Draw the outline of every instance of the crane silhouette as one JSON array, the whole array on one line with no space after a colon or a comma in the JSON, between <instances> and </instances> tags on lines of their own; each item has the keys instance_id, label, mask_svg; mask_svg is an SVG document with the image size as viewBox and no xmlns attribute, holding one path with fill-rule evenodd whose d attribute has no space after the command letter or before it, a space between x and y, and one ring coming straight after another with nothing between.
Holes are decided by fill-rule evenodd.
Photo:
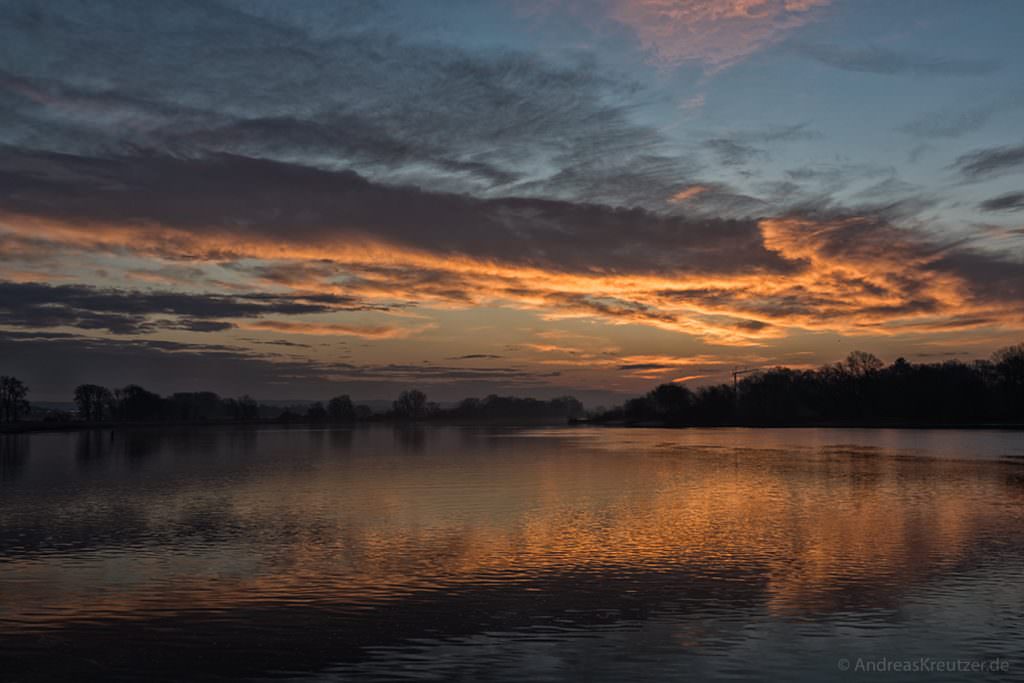
<instances>
[{"instance_id":1,"label":"crane silhouette","mask_svg":"<svg viewBox=\"0 0 1024 683\"><path fill-rule=\"evenodd\" d=\"M758 371L761 368L747 368L745 369L735 368L732 372L733 381L734 387L734 396L737 395L738 389L738 376L749 373Z\"/></svg>"}]
</instances>

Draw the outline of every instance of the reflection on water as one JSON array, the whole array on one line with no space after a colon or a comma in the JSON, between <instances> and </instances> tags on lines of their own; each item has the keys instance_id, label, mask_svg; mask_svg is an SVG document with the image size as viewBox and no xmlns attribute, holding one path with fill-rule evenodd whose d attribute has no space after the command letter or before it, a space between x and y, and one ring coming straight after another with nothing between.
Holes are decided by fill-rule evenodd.
<instances>
[{"instance_id":1,"label":"reflection on water","mask_svg":"<svg viewBox=\"0 0 1024 683\"><path fill-rule=\"evenodd\" d=\"M0 667L12 680L253 677L309 678L626 679L707 676L849 679L837 662L918 657L1008 660L1009 672L973 676L1011 679L1024 665L1014 661L1024 634L1024 441L1018 433L843 430L694 430L382 428L347 430L200 429L172 431L91 432L0 437ZM964 675L932 673L886 674L887 679L959 679Z\"/></svg>"}]
</instances>

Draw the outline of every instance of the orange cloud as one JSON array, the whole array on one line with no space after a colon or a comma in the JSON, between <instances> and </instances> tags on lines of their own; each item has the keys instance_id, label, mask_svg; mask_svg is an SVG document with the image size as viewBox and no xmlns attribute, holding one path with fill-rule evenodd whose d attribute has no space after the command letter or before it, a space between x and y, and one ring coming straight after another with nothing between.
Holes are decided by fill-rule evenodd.
<instances>
[{"instance_id":1,"label":"orange cloud","mask_svg":"<svg viewBox=\"0 0 1024 683\"><path fill-rule=\"evenodd\" d=\"M295 322L274 320L259 320L241 323L237 326L242 329L279 332L304 335L327 336L352 336L370 339L397 339L409 337L429 329L430 325L408 328L389 326L363 326L334 323Z\"/></svg>"},{"instance_id":2,"label":"orange cloud","mask_svg":"<svg viewBox=\"0 0 1024 683\"><path fill-rule=\"evenodd\" d=\"M614 0L611 9L611 18L631 28L656 62L669 65L691 62L703 63L711 71L723 69L780 40L793 30L814 20L820 8L829 4L831 0Z\"/></svg>"},{"instance_id":3,"label":"orange cloud","mask_svg":"<svg viewBox=\"0 0 1024 683\"><path fill-rule=\"evenodd\" d=\"M681 190L672 196L669 200L672 203L682 203L708 190L707 186L697 185L692 185Z\"/></svg>"},{"instance_id":4,"label":"orange cloud","mask_svg":"<svg viewBox=\"0 0 1024 683\"><path fill-rule=\"evenodd\" d=\"M850 335L901 335L988 328L1023 329L1024 314L1016 300L978 293L979 284L943 262L947 253L912 231L901 230L872 217L850 216L834 219L770 218L759 221L763 247L794 267L774 272L754 266L746 271L714 273L681 268L661 275L625 271L567 272L545 267L429 250L341 233L338 238L325 234L315 241L289 240L287 236L240 235L229 227L200 233L149 225L70 224L7 214L3 221L9 232L60 241L65 247L116 254L135 254L188 260L193 264L233 261L293 265L302 276L276 283L295 291L353 295L371 301L407 300L429 308L466 308L489 305L537 311L546 319L588 319L616 325L643 325L688 335L712 344L745 347L787 337L794 329ZM309 334L349 334L371 338L397 338L417 333L406 328L362 328L344 325L305 324L290 328L265 328ZM974 268L983 275L984 262Z\"/></svg>"}]
</instances>

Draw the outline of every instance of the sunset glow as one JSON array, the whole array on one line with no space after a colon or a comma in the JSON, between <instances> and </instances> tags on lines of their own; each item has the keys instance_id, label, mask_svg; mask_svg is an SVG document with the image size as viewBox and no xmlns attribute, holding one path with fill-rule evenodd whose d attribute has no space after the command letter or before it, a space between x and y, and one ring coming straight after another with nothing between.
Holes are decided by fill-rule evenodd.
<instances>
[{"instance_id":1,"label":"sunset glow","mask_svg":"<svg viewBox=\"0 0 1024 683\"><path fill-rule=\"evenodd\" d=\"M735 366L815 367L862 347L889 361L983 357L1024 335L1024 230L1020 223L1019 70L1024 59L997 7L978 6L965 26L962 15L939 8L920 21L908 5L884 5L884 11L829 0L606 0L545 2L394 12L362 4L328 6L316 13L244 3L89 12L57 2L24 14L32 30L6 29L0 107L0 332L5 368L25 378L37 399L64 399L72 387L100 375L116 386L135 380L162 392L202 389L272 398L302 398L341 392L376 400L416 385L441 401L497 391L537 396L576 394L590 403L616 400L660 382L726 382ZM90 43L67 27L92 23L130 34L139 58L126 61L111 42ZM935 39L954 24L965 37L954 45ZM206 61L183 70L178 57L198 50Z\"/></svg>"}]
</instances>

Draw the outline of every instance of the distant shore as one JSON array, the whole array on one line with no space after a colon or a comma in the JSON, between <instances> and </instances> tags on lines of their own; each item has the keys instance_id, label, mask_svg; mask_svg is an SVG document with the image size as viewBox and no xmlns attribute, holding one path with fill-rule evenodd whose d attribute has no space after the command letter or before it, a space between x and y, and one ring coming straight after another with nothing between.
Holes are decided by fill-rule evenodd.
<instances>
[{"instance_id":1,"label":"distant shore","mask_svg":"<svg viewBox=\"0 0 1024 683\"><path fill-rule=\"evenodd\" d=\"M302 418L284 421L274 418L251 420L215 419L179 421L120 421L90 422L76 421L64 422L26 421L0 424L0 434L27 434L31 433L168 428L267 427L302 428L353 428L384 424L408 427L443 426L563 426L567 424L565 419L543 418L438 418L418 420L401 419L381 415L361 420L345 422L313 421Z\"/></svg>"}]
</instances>

